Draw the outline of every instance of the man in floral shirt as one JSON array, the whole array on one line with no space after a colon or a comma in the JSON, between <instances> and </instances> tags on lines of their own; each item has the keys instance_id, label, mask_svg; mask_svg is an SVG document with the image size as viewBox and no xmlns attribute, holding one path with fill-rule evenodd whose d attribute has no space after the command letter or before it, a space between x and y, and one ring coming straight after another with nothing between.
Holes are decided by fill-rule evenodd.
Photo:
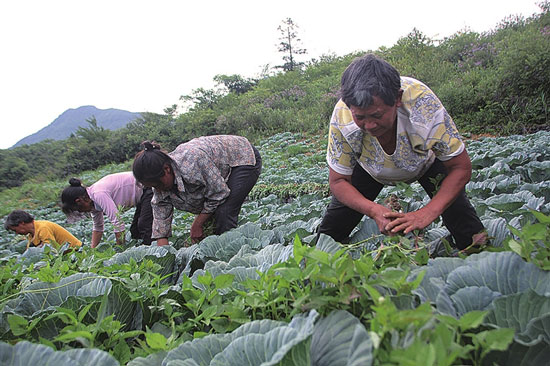
<instances>
[{"instance_id":1,"label":"man in floral shirt","mask_svg":"<svg viewBox=\"0 0 550 366\"><path fill-rule=\"evenodd\" d=\"M483 225L465 194L465 186L471 175L471 164L463 142L453 121L435 94L423 83L412 78L401 77L395 68L383 60L373 55L367 55L353 61L343 74L340 93L342 98L335 107L330 123L327 154L327 162L329 166L329 184L333 197L319 228L319 233L326 234L343 243L365 214L376 222L381 233L391 235L401 232L405 234L417 229L424 229L441 215L458 249L464 249L473 243L473 237L479 234L486 238ZM383 205L374 202L384 185L394 185L399 182L411 183L418 180L431 199L424 207L412 212L395 212Z\"/></svg>"},{"instance_id":2,"label":"man in floral shirt","mask_svg":"<svg viewBox=\"0 0 550 366\"><path fill-rule=\"evenodd\" d=\"M151 203L153 210L153 230L152 237L157 239L157 245L166 245L170 236L174 208L197 214L191 228L191 238L195 243L204 237L203 225L208 219L213 218L215 225L214 233L218 235L237 226L238 214L246 197L256 182L261 171L261 158L259 153L246 138L239 136L220 135L199 137L180 145L170 153L163 152L158 144L144 142L144 150L137 154L133 164L133 173L137 180L146 187L153 187L154 195Z\"/></svg>"}]
</instances>

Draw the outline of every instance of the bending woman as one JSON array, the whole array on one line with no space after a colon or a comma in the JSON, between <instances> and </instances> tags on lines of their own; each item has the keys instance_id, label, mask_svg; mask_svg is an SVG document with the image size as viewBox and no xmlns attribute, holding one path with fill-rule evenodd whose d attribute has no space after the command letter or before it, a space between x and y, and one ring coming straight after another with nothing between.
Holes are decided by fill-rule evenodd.
<instances>
[{"instance_id":1,"label":"bending woman","mask_svg":"<svg viewBox=\"0 0 550 366\"><path fill-rule=\"evenodd\" d=\"M131 172L122 172L105 176L89 187L83 186L80 180L75 178L69 180L70 185L63 190L61 197L63 212L68 215L75 211L82 212L90 212L93 220L91 247L96 247L100 242L104 229L104 213L113 225L117 244L124 245L124 236L125 226L119 217L119 208L125 208L136 207L132 224L130 230L133 239L142 239L144 244L149 245L151 241L152 214L151 207L152 190L140 186L136 181Z\"/></svg>"},{"instance_id":2,"label":"bending woman","mask_svg":"<svg viewBox=\"0 0 550 366\"><path fill-rule=\"evenodd\" d=\"M58 249L67 242L70 248L78 248L82 246L81 241L75 237L68 231L56 223L45 220L35 220L33 216L27 212L22 210L13 210L7 217L4 224L5 229L13 231L18 234L26 236L28 241L26 249L28 249L31 245L37 247L41 247L45 244L49 244Z\"/></svg>"},{"instance_id":3,"label":"bending woman","mask_svg":"<svg viewBox=\"0 0 550 366\"><path fill-rule=\"evenodd\" d=\"M143 142L144 149L136 155L133 165L133 172L136 180L146 187L152 187L154 194L152 201L153 218L152 238L157 239L157 245L166 245L170 236L174 207L197 215L191 227L191 240L196 243L204 237L203 225L208 219L214 218L214 233L218 235L236 227L241 207L246 197L256 183L261 171L262 162L259 152L245 137L228 135L198 137L180 145L170 153L163 152L157 143Z\"/></svg>"}]
</instances>

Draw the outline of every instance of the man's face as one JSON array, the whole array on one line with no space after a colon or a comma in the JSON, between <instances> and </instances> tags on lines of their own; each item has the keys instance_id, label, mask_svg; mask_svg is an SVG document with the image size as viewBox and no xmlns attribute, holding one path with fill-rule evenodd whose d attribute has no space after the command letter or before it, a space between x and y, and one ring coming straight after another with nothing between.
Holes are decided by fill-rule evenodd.
<instances>
[{"instance_id":1,"label":"man's face","mask_svg":"<svg viewBox=\"0 0 550 366\"><path fill-rule=\"evenodd\" d=\"M84 197L80 197L75 200L75 202L77 206L77 210L80 212L88 212L92 211L93 207L93 204L90 198Z\"/></svg>"},{"instance_id":2,"label":"man's face","mask_svg":"<svg viewBox=\"0 0 550 366\"><path fill-rule=\"evenodd\" d=\"M362 131L366 132L375 137L379 137L392 132L396 122L397 110L401 105L401 93L399 93L396 103L392 106L386 105L381 98L377 97L378 96L373 97L373 102L369 107L365 108L354 106L350 106L350 110L352 114L354 122Z\"/></svg>"},{"instance_id":3,"label":"man's face","mask_svg":"<svg viewBox=\"0 0 550 366\"><path fill-rule=\"evenodd\" d=\"M158 181L154 182L141 182L142 186L154 188L161 191L170 191L174 185L175 180L175 176L173 172L171 167L165 164L164 170L164 174Z\"/></svg>"},{"instance_id":4,"label":"man's face","mask_svg":"<svg viewBox=\"0 0 550 366\"><path fill-rule=\"evenodd\" d=\"M21 222L16 226L10 226L9 229L20 235L26 235L30 233L31 233L30 226L33 223L27 223Z\"/></svg>"}]
</instances>

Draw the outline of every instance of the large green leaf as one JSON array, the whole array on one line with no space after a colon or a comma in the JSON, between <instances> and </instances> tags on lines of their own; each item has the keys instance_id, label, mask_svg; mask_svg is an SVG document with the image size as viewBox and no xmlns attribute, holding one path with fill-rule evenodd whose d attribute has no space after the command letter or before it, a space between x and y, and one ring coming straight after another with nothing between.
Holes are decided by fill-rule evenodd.
<instances>
[{"instance_id":1,"label":"large green leaf","mask_svg":"<svg viewBox=\"0 0 550 366\"><path fill-rule=\"evenodd\" d=\"M209 335L205 337L186 342L169 352L164 359L164 364L177 361L186 361L188 365L192 364L190 360L201 366L205 366L209 365L215 355L221 352L235 339L251 334L264 334L278 327L285 326L287 323L268 320L260 320L247 323L238 328L230 334L217 334Z\"/></svg>"},{"instance_id":2,"label":"large green leaf","mask_svg":"<svg viewBox=\"0 0 550 366\"><path fill-rule=\"evenodd\" d=\"M245 247L228 262L229 267L245 267L249 268L252 267L257 269L262 272L264 272L276 263L280 263L288 260L292 256L293 250L293 246L285 246L281 244L273 244L267 246L259 251L252 250L245 250Z\"/></svg>"},{"instance_id":3,"label":"large green leaf","mask_svg":"<svg viewBox=\"0 0 550 366\"><path fill-rule=\"evenodd\" d=\"M413 280L422 272L425 272L424 276L419 286L414 290L412 292L420 297L423 302L428 301L435 302L438 295L444 288L448 275L457 268L465 265L464 260L457 258L437 258L433 259L430 259L427 265L413 269L408 279Z\"/></svg>"},{"instance_id":4,"label":"large green leaf","mask_svg":"<svg viewBox=\"0 0 550 366\"><path fill-rule=\"evenodd\" d=\"M345 247L341 244L337 242L331 237L329 235L323 234L321 233L317 241L316 245L316 249L320 250L327 253L334 254L338 251Z\"/></svg>"},{"instance_id":5,"label":"large green leaf","mask_svg":"<svg viewBox=\"0 0 550 366\"><path fill-rule=\"evenodd\" d=\"M119 366L119 364L109 353L96 349L76 349L65 351L55 351L50 347L40 344L34 344L26 341L22 341L13 346L6 343L0 342L0 365L5 366L27 366L31 365L50 366L86 366L91 365L114 366Z\"/></svg>"},{"instance_id":6,"label":"large green leaf","mask_svg":"<svg viewBox=\"0 0 550 366\"><path fill-rule=\"evenodd\" d=\"M506 327L515 329L517 334L516 341L525 345L530 346L541 341L543 341L550 344L549 330L550 302L550 297L540 295L531 290L522 293L518 293L500 297L494 301L493 308L484 319L484 323L496 326L503 328Z\"/></svg>"},{"instance_id":7,"label":"large green leaf","mask_svg":"<svg viewBox=\"0 0 550 366\"><path fill-rule=\"evenodd\" d=\"M156 353L146 356L148 357L138 357L128 362L126 366L162 366L163 361L167 355L167 351L161 351Z\"/></svg>"},{"instance_id":8,"label":"large green leaf","mask_svg":"<svg viewBox=\"0 0 550 366\"><path fill-rule=\"evenodd\" d=\"M525 170L529 181L535 183L550 180L550 161L547 160L543 161L538 161L534 160L536 161L531 161L527 164L521 167L521 168Z\"/></svg>"},{"instance_id":9,"label":"large green leaf","mask_svg":"<svg viewBox=\"0 0 550 366\"><path fill-rule=\"evenodd\" d=\"M319 224L321 219L320 217L314 217L307 221L307 222L299 219L283 225L278 226L273 229L275 236L276 242L284 243L292 240L297 233L300 237L304 237L314 232Z\"/></svg>"},{"instance_id":10,"label":"large green leaf","mask_svg":"<svg viewBox=\"0 0 550 366\"><path fill-rule=\"evenodd\" d=\"M14 309L15 313L22 315L31 316L35 313L51 307L59 306L71 296L94 297L103 295L105 292L110 291L111 283L109 279L101 277L92 273L78 273L62 279L58 283L36 282L28 286L17 300L17 305Z\"/></svg>"},{"instance_id":11,"label":"large green leaf","mask_svg":"<svg viewBox=\"0 0 550 366\"><path fill-rule=\"evenodd\" d=\"M129 263L132 258L135 262L139 263L145 260L150 260L160 265L161 269L159 275L163 276L174 273L174 275L164 280L164 283L174 283L177 275L177 268L175 268L176 257L177 251L170 246L158 246L140 245L142 246L132 247L121 253L118 253L108 260L104 261L104 266L110 266L114 264L120 264Z\"/></svg>"},{"instance_id":12,"label":"large green leaf","mask_svg":"<svg viewBox=\"0 0 550 366\"><path fill-rule=\"evenodd\" d=\"M313 332L314 327L314 323L318 315L316 311L312 310L307 316L298 315L287 325L277 327L265 333L251 334L247 334L237 338L230 343L226 348L212 359L210 366L255 366L288 365L305 366L309 365L308 354L308 342L306 342Z\"/></svg>"},{"instance_id":13,"label":"large green leaf","mask_svg":"<svg viewBox=\"0 0 550 366\"><path fill-rule=\"evenodd\" d=\"M491 219L483 220L482 222L485 227L490 238L490 242L491 246L498 247L502 247L502 244L505 239L510 236L510 232L507 226L507 223L505 219L500 217L500 218Z\"/></svg>"},{"instance_id":14,"label":"large green leaf","mask_svg":"<svg viewBox=\"0 0 550 366\"><path fill-rule=\"evenodd\" d=\"M488 198L484 201L485 205L495 208L502 211L508 211L512 212L521 208L530 202L531 200L536 198L531 192L527 191L521 191L516 193L502 194L496 195Z\"/></svg>"},{"instance_id":15,"label":"large green leaf","mask_svg":"<svg viewBox=\"0 0 550 366\"><path fill-rule=\"evenodd\" d=\"M379 243L381 240L380 235L380 231L376 223L373 219L367 217L362 220L360 227L352 236L349 243L356 243L369 240L367 241L374 243Z\"/></svg>"},{"instance_id":16,"label":"large green leaf","mask_svg":"<svg viewBox=\"0 0 550 366\"><path fill-rule=\"evenodd\" d=\"M263 230L259 225L252 223L245 223L245 224L236 228L235 231L239 232L245 237L249 239L257 239L261 244L262 248L272 243L272 241L275 237L275 233L271 230Z\"/></svg>"},{"instance_id":17,"label":"large green leaf","mask_svg":"<svg viewBox=\"0 0 550 366\"><path fill-rule=\"evenodd\" d=\"M107 295L103 314L97 314L98 307L93 308L88 314L95 322L100 316L115 315L115 319L126 325L124 330L133 329L141 329L141 313L136 302L132 302L124 286L117 281L112 280L90 273L79 273L67 277L56 283L38 282L29 285L17 299L13 300L4 308L2 316L11 313L23 316L30 320L52 313L59 307L71 309L77 312L91 301L102 301L103 297ZM39 335L48 338L58 334L59 325L57 320L41 321L33 331Z\"/></svg>"},{"instance_id":18,"label":"large green leaf","mask_svg":"<svg viewBox=\"0 0 550 366\"><path fill-rule=\"evenodd\" d=\"M548 360L550 360L550 347L547 343L541 342L533 346L525 346L514 341L511 346L506 351L496 352L491 352L484 360L484 365L515 366L548 366Z\"/></svg>"},{"instance_id":19,"label":"large green leaf","mask_svg":"<svg viewBox=\"0 0 550 366\"><path fill-rule=\"evenodd\" d=\"M450 297L453 307L456 311L455 316L459 317L471 311L478 310L485 310L491 307L493 300L501 296L501 294L486 287L479 287L474 286L470 287L466 287L459 290L452 295ZM442 298L439 298L437 303L441 306Z\"/></svg>"},{"instance_id":20,"label":"large green leaf","mask_svg":"<svg viewBox=\"0 0 550 366\"><path fill-rule=\"evenodd\" d=\"M189 341L168 352L168 353L164 359L163 364L167 364L173 361L178 361L193 360L197 365L204 366L210 365L212 358L216 355L221 352L230 344L232 337L230 334L213 334L202 338L194 339L193 341Z\"/></svg>"},{"instance_id":21,"label":"large green leaf","mask_svg":"<svg viewBox=\"0 0 550 366\"><path fill-rule=\"evenodd\" d=\"M195 257L205 263L209 260L218 260L228 262L232 257L238 253L242 246L248 245L252 248L259 250L263 248L262 243L258 238L248 238L238 231L233 230L225 233L219 236L213 235L206 238L200 242L198 251L195 253Z\"/></svg>"},{"instance_id":22,"label":"large green leaf","mask_svg":"<svg viewBox=\"0 0 550 366\"><path fill-rule=\"evenodd\" d=\"M56 366L66 366L73 365L72 359L67 355L61 352L57 352L47 346L34 344L26 341L22 341L13 346L3 342L0 343L0 365L5 366L28 366L33 365Z\"/></svg>"},{"instance_id":23,"label":"large green leaf","mask_svg":"<svg viewBox=\"0 0 550 366\"><path fill-rule=\"evenodd\" d=\"M485 287L504 295L527 291L531 289L540 294L550 293L550 272L542 270L533 264L525 262L521 257L514 253L510 252L485 252L468 257L465 261L466 265L458 267L449 274L446 281L445 290L450 296L461 289L470 286Z\"/></svg>"},{"instance_id":24,"label":"large green leaf","mask_svg":"<svg viewBox=\"0 0 550 366\"><path fill-rule=\"evenodd\" d=\"M414 269L409 279L414 280L420 271L425 271L423 279L418 287L412 292L420 297L421 301L429 301L436 304L437 310L442 313L458 317L467 312L474 310L484 310L489 308L494 300L503 295L521 293L530 289L542 295L550 292L550 272L542 270L531 263L526 262L513 252L483 252L463 259L453 258L438 258L430 261L428 265Z\"/></svg>"},{"instance_id":25,"label":"large green leaf","mask_svg":"<svg viewBox=\"0 0 550 366\"><path fill-rule=\"evenodd\" d=\"M97 349L71 349L63 352L68 356L74 361L73 365L77 365L86 366L90 365L113 366L118 366L119 362L115 359L108 353Z\"/></svg>"},{"instance_id":26,"label":"large green leaf","mask_svg":"<svg viewBox=\"0 0 550 366\"><path fill-rule=\"evenodd\" d=\"M315 327L311 342L310 355L312 366L368 366L373 364L373 343L367 331L361 322L355 317L346 311L342 310L338 310L331 313L325 318L318 321Z\"/></svg>"}]
</instances>

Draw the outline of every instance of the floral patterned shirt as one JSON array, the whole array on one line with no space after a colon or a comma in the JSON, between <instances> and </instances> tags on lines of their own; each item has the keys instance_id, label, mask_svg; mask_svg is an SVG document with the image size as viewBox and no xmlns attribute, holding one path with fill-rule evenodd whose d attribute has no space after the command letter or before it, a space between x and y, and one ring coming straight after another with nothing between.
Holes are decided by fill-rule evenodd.
<instances>
[{"instance_id":1,"label":"floral patterned shirt","mask_svg":"<svg viewBox=\"0 0 550 366\"><path fill-rule=\"evenodd\" d=\"M228 135L216 135L196 138L180 145L168 155L174 160L172 166L175 176L175 184L172 191L164 191L153 189L154 195L152 201L153 217L152 238L157 239L171 236L171 226L174 208L197 214L202 213L212 213L230 195L230 190L226 183L233 167L245 165L255 165L256 161L252 145L245 137Z\"/></svg>"},{"instance_id":2,"label":"floral patterned shirt","mask_svg":"<svg viewBox=\"0 0 550 366\"><path fill-rule=\"evenodd\" d=\"M327 164L336 172L345 175L351 175L356 164L360 164L373 178L381 183L390 185L400 182L412 182L421 177L431 165L436 157L443 162L460 154L464 149L464 145L453 121L435 94L424 84L417 80L407 77L401 77L402 103L397 112L397 135L396 148L393 154L389 155L384 151L377 139L368 133L364 132L355 124L350 110L341 99L336 105L331 120L329 130L327 154Z\"/></svg>"}]
</instances>

